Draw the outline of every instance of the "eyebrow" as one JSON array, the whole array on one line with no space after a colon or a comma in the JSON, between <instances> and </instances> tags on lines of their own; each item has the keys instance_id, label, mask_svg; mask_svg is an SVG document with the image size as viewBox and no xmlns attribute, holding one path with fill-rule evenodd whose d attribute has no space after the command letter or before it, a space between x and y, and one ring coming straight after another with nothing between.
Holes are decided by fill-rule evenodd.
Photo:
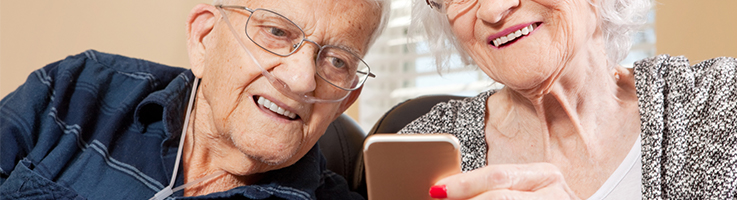
<instances>
[{"instance_id":1,"label":"eyebrow","mask_svg":"<svg viewBox=\"0 0 737 200\"><path fill-rule=\"evenodd\" d=\"M351 38L350 37L347 37L343 38L336 38L336 40L331 40L334 42L337 44L327 44L329 45L341 48L342 49L346 50L360 57L361 53L361 51L359 51L359 49L346 45L346 43L350 43ZM330 42L332 41L330 40L329 40L327 41ZM359 42L358 44L360 45L361 43Z\"/></svg>"},{"instance_id":2,"label":"eyebrow","mask_svg":"<svg viewBox=\"0 0 737 200\"><path fill-rule=\"evenodd\" d=\"M362 55L357 49L342 45L333 45L331 46L336 46L343 49L348 51L356 55L357 56L362 57L359 55Z\"/></svg>"},{"instance_id":3,"label":"eyebrow","mask_svg":"<svg viewBox=\"0 0 737 200\"><path fill-rule=\"evenodd\" d=\"M330 46L337 47L350 52L356 55L357 56L361 57L362 54L361 53L358 49L348 46L340 42L343 41L348 40L347 38L345 39L338 39L337 44L329 43L319 44L322 46Z\"/></svg>"}]
</instances>

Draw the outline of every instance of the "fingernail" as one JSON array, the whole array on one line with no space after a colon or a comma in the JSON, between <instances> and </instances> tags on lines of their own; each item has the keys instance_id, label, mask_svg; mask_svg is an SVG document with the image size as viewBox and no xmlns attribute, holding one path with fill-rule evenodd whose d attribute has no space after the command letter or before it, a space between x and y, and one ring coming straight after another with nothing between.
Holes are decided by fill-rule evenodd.
<instances>
[{"instance_id":1,"label":"fingernail","mask_svg":"<svg viewBox=\"0 0 737 200\"><path fill-rule=\"evenodd\" d=\"M447 192L446 185L435 185L430 188L429 193L432 198L440 199L445 198L447 198Z\"/></svg>"}]
</instances>

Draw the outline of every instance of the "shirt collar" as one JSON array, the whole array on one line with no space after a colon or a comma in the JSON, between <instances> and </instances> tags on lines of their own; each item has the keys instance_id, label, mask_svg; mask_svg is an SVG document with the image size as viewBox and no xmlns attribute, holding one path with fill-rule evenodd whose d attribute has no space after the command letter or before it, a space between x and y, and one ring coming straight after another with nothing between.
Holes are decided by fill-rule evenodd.
<instances>
[{"instance_id":1,"label":"shirt collar","mask_svg":"<svg viewBox=\"0 0 737 200\"><path fill-rule=\"evenodd\" d=\"M223 192L214 193L202 196L183 198L184 199L228 199L242 197L249 199L271 199L275 197L282 199L315 199L317 190L322 184L323 173L326 171L326 162L319 149L317 143L306 155L293 165L280 169L267 172L262 180L253 185L237 187Z\"/></svg>"},{"instance_id":2,"label":"shirt collar","mask_svg":"<svg viewBox=\"0 0 737 200\"><path fill-rule=\"evenodd\" d=\"M140 103L138 105L135 112L135 121L145 125L162 120L164 121L165 134L168 139L174 139L179 137L181 132L189 98L190 91L192 90L192 81L195 78L190 69L178 75L175 79L174 79L162 90L157 91L150 94Z\"/></svg>"}]
</instances>

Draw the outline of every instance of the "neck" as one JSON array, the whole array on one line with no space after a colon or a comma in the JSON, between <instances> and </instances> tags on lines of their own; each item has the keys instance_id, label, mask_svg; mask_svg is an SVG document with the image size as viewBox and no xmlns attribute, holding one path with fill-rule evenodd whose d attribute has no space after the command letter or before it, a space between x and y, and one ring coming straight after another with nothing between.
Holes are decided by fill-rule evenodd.
<instances>
[{"instance_id":1,"label":"neck","mask_svg":"<svg viewBox=\"0 0 737 200\"><path fill-rule=\"evenodd\" d=\"M259 180L262 174L258 172L259 166L248 159L238 158L234 158L225 155L241 155L226 152L238 151L237 149L228 138L223 138L214 128L209 106L206 99L202 98L202 89L197 94L197 98L195 104L186 133L186 137L184 142L182 155L183 163L184 183L186 184L215 173L225 172L222 175L216 176L208 180L203 180L190 186L185 189L185 196L194 196L207 194L224 191L240 186L252 184Z\"/></svg>"},{"instance_id":2,"label":"neck","mask_svg":"<svg viewBox=\"0 0 737 200\"><path fill-rule=\"evenodd\" d=\"M533 140L539 148L536 154L543 157L538 159L542 161L558 160L572 158L587 158L595 160L609 156L611 148L607 148L605 144L616 138L625 138L634 141L631 136L639 130L639 117L633 79L628 70L619 66L612 68L608 67L606 56L602 51L588 50L593 48L581 49L561 71L537 92L522 93L506 88L499 92L501 98L488 101L487 108L500 108L497 110L489 109L489 123L503 135L507 137L523 137L528 140ZM528 134L520 135L521 131Z\"/></svg>"}]
</instances>

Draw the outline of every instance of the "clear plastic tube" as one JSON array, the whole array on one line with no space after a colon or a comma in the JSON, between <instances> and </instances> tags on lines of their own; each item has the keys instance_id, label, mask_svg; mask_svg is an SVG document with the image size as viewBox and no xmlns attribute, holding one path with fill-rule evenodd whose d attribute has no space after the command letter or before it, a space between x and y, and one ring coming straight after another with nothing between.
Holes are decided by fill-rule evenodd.
<instances>
[{"instance_id":1,"label":"clear plastic tube","mask_svg":"<svg viewBox=\"0 0 737 200\"><path fill-rule=\"evenodd\" d=\"M194 102L200 79L196 77L193 83L186 112L180 139L179 147L177 152L177 156L173 170L172 176L169 185L157 193L152 197L148 200L162 200L168 197L172 194L187 187L203 181L208 180L215 177L223 174L223 171L217 171L214 173L185 184L176 188L172 189L175 184L181 159L183 148L184 143L186 136L186 132L189 125L190 117L194 106Z\"/></svg>"},{"instance_id":2,"label":"clear plastic tube","mask_svg":"<svg viewBox=\"0 0 737 200\"><path fill-rule=\"evenodd\" d=\"M204 177L202 177L193 181L182 185L173 189L172 192L172 193L184 189L197 183L202 182L206 180L209 180L216 177L221 175L225 173L224 171L219 171L221 170L217 171Z\"/></svg>"}]
</instances>

